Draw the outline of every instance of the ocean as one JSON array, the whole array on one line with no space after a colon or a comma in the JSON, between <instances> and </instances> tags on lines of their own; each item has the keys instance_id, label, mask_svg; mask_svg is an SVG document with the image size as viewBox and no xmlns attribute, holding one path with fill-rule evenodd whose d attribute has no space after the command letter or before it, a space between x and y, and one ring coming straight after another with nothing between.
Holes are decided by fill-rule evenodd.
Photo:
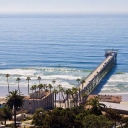
<instances>
[{"instance_id":1,"label":"ocean","mask_svg":"<svg viewBox=\"0 0 128 128\"><path fill-rule=\"evenodd\" d=\"M107 94L105 93L124 94L128 94L128 15L94 15L72 16L43 16L0 16L0 96L6 96L7 92L7 80L5 76L6 74L10 74L9 81L10 86L10 90L17 89L17 83L16 78L19 77L21 78L20 83L21 92L27 95L27 82L26 80L27 76L30 76L30 87L35 84L39 85L38 84L37 76L41 76L41 83L51 84L53 79L57 80L56 81L55 85L61 84L65 88L71 88L77 85L76 79L78 78L83 79L95 68L101 63L104 58L105 49L118 49L117 64L109 74L102 80L100 85L93 91L96 93Z\"/></svg>"}]
</instances>

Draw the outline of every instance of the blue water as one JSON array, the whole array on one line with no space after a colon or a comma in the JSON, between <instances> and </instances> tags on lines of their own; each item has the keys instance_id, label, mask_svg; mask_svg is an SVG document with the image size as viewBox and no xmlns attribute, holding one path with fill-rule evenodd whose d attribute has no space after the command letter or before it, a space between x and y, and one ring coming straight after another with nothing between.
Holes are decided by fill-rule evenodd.
<instances>
[{"instance_id":1,"label":"blue water","mask_svg":"<svg viewBox=\"0 0 128 128\"><path fill-rule=\"evenodd\" d=\"M56 79L56 85L61 84L66 88L78 85L76 84L76 78L85 78L104 58L104 49L118 49L117 65L114 71L111 76L100 90L102 94L103 93L128 93L128 29L128 15L120 16L121 15L111 16L102 16L104 15L93 16L87 15L89 16L71 17L62 16L54 17L55 16L49 17L45 16L31 17L27 18L27 17L4 16L0 16L0 84L1 88L0 89L1 95L5 95L7 92L7 84L5 76L6 73L10 74L9 80L11 88L13 89L17 87L16 78L19 77L21 78L21 87L27 87L27 81L25 80L27 76L30 76L32 80L31 79L30 85L38 84L37 77L40 76L42 77L42 83L51 83L52 79ZM6 88L4 93L3 88Z\"/></svg>"}]
</instances>

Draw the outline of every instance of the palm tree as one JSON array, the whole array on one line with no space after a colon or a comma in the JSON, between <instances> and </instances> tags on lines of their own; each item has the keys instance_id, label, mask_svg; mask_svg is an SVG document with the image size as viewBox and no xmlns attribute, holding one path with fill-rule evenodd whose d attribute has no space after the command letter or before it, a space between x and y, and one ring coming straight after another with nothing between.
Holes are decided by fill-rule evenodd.
<instances>
[{"instance_id":1,"label":"palm tree","mask_svg":"<svg viewBox=\"0 0 128 128\"><path fill-rule=\"evenodd\" d=\"M106 106L106 105L99 102L99 97L95 96L97 97L92 98L87 101L86 105L90 105L91 107L91 111L92 109L93 114L98 115L103 114L101 112Z\"/></svg>"},{"instance_id":2,"label":"palm tree","mask_svg":"<svg viewBox=\"0 0 128 128\"><path fill-rule=\"evenodd\" d=\"M39 96L40 94L40 90L44 87L42 86L44 85L40 84L36 87L39 88Z\"/></svg>"},{"instance_id":3,"label":"palm tree","mask_svg":"<svg viewBox=\"0 0 128 128\"><path fill-rule=\"evenodd\" d=\"M66 108L66 102L65 102L66 100L64 97L65 89L64 91L63 87L60 88L61 95L63 99L63 103L65 103L65 108Z\"/></svg>"},{"instance_id":4,"label":"palm tree","mask_svg":"<svg viewBox=\"0 0 128 128\"><path fill-rule=\"evenodd\" d=\"M81 91L79 86L78 91L78 103L80 101L81 103Z\"/></svg>"},{"instance_id":5,"label":"palm tree","mask_svg":"<svg viewBox=\"0 0 128 128\"><path fill-rule=\"evenodd\" d=\"M77 101L76 97L77 99L78 88L72 87L71 93L73 101L74 102L76 102L77 105ZM74 97L74 95L75 95L75 96ZM74 104L74 105L75 105L76 104Z\"/></svg>"},{"instance_id":6,"label":"palm tree","mask_svg":"<svg viewBox=\"0 0 128 128\"><path fill-rule=\"evenodd\" d=\"M60 87L60 90L63 100L65 99L64 96L63 92L64 93L65 92L63 88L64 87Z\"/></svg>"},{"instance_id":7,"label":"palm tree","mask_svg":"<svg viewBox=\"0 0 128 128\"><path fill-rule=\"evenodd\" d=\"M37 85L33 85L33 87L36 93Z\"/></svg>"},{"instance_id":8,"label":"palm tree","mask_svg":"<svg viewBox=\"0 0 128 128\"><path fill-rule=\"evenodd\" d=\"M36 93L36 89L39 87L37 85L33 85L33 89L35 90ZM38 103L35 99L34 102L34 107L37 106ZM35 95L34 93L33 98L36 99L39 97L37 96L38 94Z\"/></svg>"},{"instance_id":9,"label":"palm tree","mask_svg":"<svg viewBox=\"0 0 128 128\"><path fill-rule=\"evenodd\" d=\"M53 85L57 82L54 80L52 80L52 83L55 91L55 86Z\"/></svg>"},{"instance_id":10,"label":"palm tree","mask_svg":"<svg viewBox=\"0 0 128 128\"><path fill-rule=\"evenodd\" d=\"M54 95L55 99L54 102L55 100L54 106L56 109L56 96L58 92L57 90L53 90Z\"/></svg>"},{"instance_id":11,"label":"palm tree","mask_svg":"<svg viewBox=\"0 0 128 128\"><path fill-rule=\"evenodd\" d=\"M43 91L44 85L42 84L40 84L41 91Z\"/></svg>"},{"instance_id":12,"label":"palm tree","mask_svg":"<svg viewBox=\"0 0 128 128\"><path fill-rule=\"evenodd\" d=\"M88 96L86 92L83 92L82 95L82 102L85 102Z\"/></svg>"},{"instance_id":13,"label":"palm tree","mask_svg":"<svg viewBox=\"0 0 128 128\"><path fill-rule=\"evenodd\" d=\"M80 79L78 78L76 80L78 83L78 87L79 85Z\"/></svg>"},{"instance_id":14,"label":"palm tree","mask_svg":"<svg viewBox=\"0 0 128 128\"><path fill-rule=\"evenodd\" d=\"M39 92L40 94L40 90L43 88L42 84L40 84L37 86L39 88Z\"/></svg>"},{"instance_id":15,"label":"palm tree","mask_svg":"<svg viewBox=\"0 0 128 128\"><path fill-rule=\"evenodd\" d=\"M17 109L22 107L23 106L24 98L24 97L18 94L18 90L16 90L8 93L10 93L10 95L7 95L6 99L7 97L7 103L6 104L12 109L14 109L14 124L15 128L16 128L16 111Z\"/></svg>"},{"instance_id":16,"label":"palm tree","mask_svg":"<svg viewBox=\"0 0 128 128\"><path fill-rule=\"evenodd\" d=\"M69 97L71 93L71 89L68 89L65 91L67 103L69 109Z\"/></svg>"},{"instance_id":17,"label":"palm tree","mask_svg":"<svg viewBox=\"0 0 128 128\"><path fill-rule=\"evenodd\" d=\"M38 81L39 79L39 85L40 83L41 77L39 75L37 79Z\"/></svg>"},{"instance_id":18,"label":"palm tree","mask_svg":"<svg viewBox=\"0 0 128 128\"><path fill-rule=\"evenodd\" d=\"M35 90L34 84L30 89L31 90L32 90L33 99L34 105L34 110L35 108L35 102L34 97L33 90Z\"/></svg>"},{"instance_id":19,"label":"palm tree","mask_svg":"<svg viewBox=\"0 0 128 128\"><path fill-rule=\"evenodd\" d=\"M44 91L46 91L47 85L48 84L43 84Z\"/></svg>"},{"instance_id":20,"label":"palm tree","mask_svg":"<svg viewBox=\"0 0 128 128\"><path fill-rule=\"evenodd\" d=\"M19 82L21 79L19 77L15 80L18 81L18 86L19 94L20 96L20 91Z\"/></svg>"},{"instance_id":21,"label":"palm tree","mask_svg":"<svg viewBox=\"0 0 128 128\"><path fill-rule=\"evenodd\" d=\"M60 92L62 85L59 84L57 87L59 88L59 92L58 90L59 94L59 98L60 108L61 106L60 96Z\"/></svg>"},{"instance_id":22,"label":"palm tree","mask_svg":"<svg viewBox=\"0 0 128 128\"><path fill-rule=\"evenodd\" d=\"M34 86L33 86L29 89L32 90L32 94L34 89L35 90Z\"/></svg>"},{"instance_id":23,"label":"palm tree","mask_svg":"<svg viewBox=\"0 0 128 128\"><path fill-rule=\"evenodd\" d=\"M82 90L83 89L83 85L85 82L85 80L82 80L81 82L82 86Z\"/></svg>"},{"instance_id":24,"label":"palm tree","mask_svg":"<svg viewBox=\"0 0 128 128\"><path fill-rule=\"evenodd\" d=\"M81 80L82 88L82 89L81 91L79 87L79 97L81 103L81 98L82 94L81 94L83 91L83 85L85 82L85 80Z\"/></svg>"},{"instance_id":25,"label":"palm tree","mask_svg":"<svg viewBox=\"0 0 128 128\"><path fill-rule=\"evenodd\" d=\"M26 79L28 82L28 95L29 93L29 81L31 80L30 77L26 77L28 78Z\"/></svg>"},{"instance_id":26,"label":"palm tree","mask_svg":"<svg viewBox=\"0 0 128 128\"><path fill-rule=\"evenodd\" d=\"M8 77L10 77L10 75L8 74L6 74L7 81L8 87L8 94L10 90L9 89L9 84Z\"/></svg>"},{"instance_id":27,"label":"palm tree","mask_svg":"<svg viewBox=\"0 0 128 128\"><path fill-rule=\"evenodd\" d=\"M50 94L51 92L52 87L53 88L51 84L48 84L49 90L50 88Z\"/></svg>"}]
</instances>

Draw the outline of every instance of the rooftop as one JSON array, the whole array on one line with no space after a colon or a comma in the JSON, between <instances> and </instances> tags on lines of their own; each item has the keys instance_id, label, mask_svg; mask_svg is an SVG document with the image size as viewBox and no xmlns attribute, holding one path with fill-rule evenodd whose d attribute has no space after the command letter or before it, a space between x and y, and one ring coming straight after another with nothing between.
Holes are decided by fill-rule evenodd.
<instances>
[{"instance_id":1,"label":"rooftop","mask_svg":"<svg viewBox=\"0 0 128 128\"><path fill-rule=\"evenodd\" d=\"M44 91L39 91L41 92L37 91L33 93L32 93L24 98L27 99L42 99L49 95L50 94L49 90L48 92Z\"/></svg>"}]
</instances>

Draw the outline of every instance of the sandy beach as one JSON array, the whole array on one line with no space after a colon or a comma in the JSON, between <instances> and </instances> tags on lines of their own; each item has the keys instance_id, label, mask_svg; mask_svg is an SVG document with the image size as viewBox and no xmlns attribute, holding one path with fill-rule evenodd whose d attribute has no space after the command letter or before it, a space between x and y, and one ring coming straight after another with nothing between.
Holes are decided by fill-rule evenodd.
<instances>
[{"instance_id":1,"label":"sandy beach","mask_svg":"<svg viewBox=\"0 0 128 128\"><path fill-rule=\"evenodd\" d=\"M118 93L120 94L116 93L99 93L95 91L90 94L95 95L109 95L118 96L122 96L122 102L121 100L120 104L128 104L128 94L126 93ZM0 86L0 103L2 103L4 101L3 98L5 99L7 94L8 94L8 90L7 86ZM26 97L28 93L27 85L26 87L20 87L20 89L22 93L20 94L24 94ZM17 89L17 86L10 86L10 91ZM31 93L31 90L30 91ZM58 96L57 97L58 99ZM58 105L59 107L59 104Z\"/></svg>"}]
</instances>

